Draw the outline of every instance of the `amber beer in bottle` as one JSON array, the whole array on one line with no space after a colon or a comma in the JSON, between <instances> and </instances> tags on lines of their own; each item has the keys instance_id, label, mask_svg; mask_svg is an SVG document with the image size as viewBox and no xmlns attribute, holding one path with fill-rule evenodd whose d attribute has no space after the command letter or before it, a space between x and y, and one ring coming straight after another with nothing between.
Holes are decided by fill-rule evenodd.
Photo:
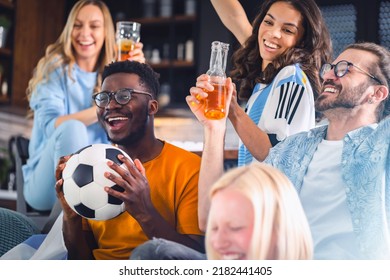
<instances>
[{"instance_id":1,"label":"amber beer in bottle","mask_svg":"<svg viewBox=\"0 0 390 280\"><path fill-rule=\"evenodd\" d=\"M210 65L209 69L206 73L209 77L209 82L213 85L214 89L212 91L204 90L208 95L204 101L205 109L204 113L205 113L206 118L211 119L217 120L225 117L226 111L226 97L227 93L226 84L226 76L225 72L226 66L227 55L229 47L229 44L217 41L213 41L211 48Z\"/></svg>"},{"instance_id":2,"label":"amber beer in bottle","mask_svg":"<svg viewBox=\"0 0 390 280\"><path fill-rule=\"evenodd\" d=\"M117 60L120 61L127 60L129 57L129 52L134 49L136 43L140 41L140 24L136 22L120 21L116 24L117 29L116 32L116 40L118 52L118 56Z\"/></svg>"}]
</instances>

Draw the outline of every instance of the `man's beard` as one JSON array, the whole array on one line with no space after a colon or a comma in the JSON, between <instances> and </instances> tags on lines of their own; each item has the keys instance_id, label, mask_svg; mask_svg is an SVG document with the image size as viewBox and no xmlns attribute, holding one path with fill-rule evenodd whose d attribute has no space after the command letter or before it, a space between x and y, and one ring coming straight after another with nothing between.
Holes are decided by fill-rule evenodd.
<instances>
[{"instance_id":1,"label":"man's beard","mask_svg":"<svg viewBox=\"0 0 390 280\"><path fill-rule=\"evenodd\" d=\"M324 112L331 109L342 108L347 109L351 109L361 104L360 100L363 93L369 85L368 81L360 83L361 84L352 88L344 90L343 89L339 90L340 88L335 85L339 91L335 99L331 99L331 96L325 95L320 95L315 102L315 107L316 111L320 112Z\"/></svg>"},{"instance_id":2,"label":"man's beard","mask_svg":"<svg viewBox=\"0 0 390 280\"><path fill-rule=\"evenodd\" d=\"M122 146L129 146L133 145L137 143L145 136L148 120L148 115L146 112L143 119L139 120L139 124L137 130L133 132L131 132L126 136L123 138L115 140L110 138L107 132L106 136L107 135L108 142L109 141L114 144L116 144Z\"/></svg>"}]
</instances>

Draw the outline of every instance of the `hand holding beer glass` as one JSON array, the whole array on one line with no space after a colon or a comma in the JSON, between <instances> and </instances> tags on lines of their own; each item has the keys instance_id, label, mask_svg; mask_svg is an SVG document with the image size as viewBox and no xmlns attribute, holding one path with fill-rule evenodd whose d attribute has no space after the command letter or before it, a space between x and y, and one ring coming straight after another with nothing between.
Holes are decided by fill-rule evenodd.
<instances>
[{"instance_id":1,"label":"hand holding beer glass","mask_svg":"<svg viewBox=\"0 0 390 280\"><path fill-rule=\"evenodd\" d=\"M229 44L217 41L214 41L211 48L210 67L206 74L209 75L209 81L212 85L215 88L211 91L204 89L204 91L209 95L203 100L197 97L199 101L204 103L204 114L206 118L216 120L224 118L226 114L226 100L227 92L225 82L226 84L226 76L225 71L226 67L227 55L229 47Z\"/></svg>"},{"instance_id":2,"label":"hand holding beer glass","mask_svg":"<svg viewBox=\"0 0 390 280\"><path fill-rule=\"evenodd\" d=\"M118 61L122 61L126 60L130 57L129 52L134 49L136 43L140 41L140 30L141 24L136 22L124 21L119 21L116 25L116 39L118 51Z\"/></svg>"}]
</instances>

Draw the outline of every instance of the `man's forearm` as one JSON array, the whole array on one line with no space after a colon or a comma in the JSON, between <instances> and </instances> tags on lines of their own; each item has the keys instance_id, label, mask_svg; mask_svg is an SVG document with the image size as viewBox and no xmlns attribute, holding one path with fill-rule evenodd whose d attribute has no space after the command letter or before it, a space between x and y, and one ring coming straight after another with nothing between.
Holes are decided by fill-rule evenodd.
<instances>
[{"instance_id":1,"label":"man's forearm","mask_svg":"<svg viewBox=\"0 0 390 280\"><path fill-rule=\"evenodd\" d=\"M63 222L63 236L65 245L68 251L68 259L93 259L92 251L88 244L84 233L82 229L82 222L81 218L73 219L74 220L68 219L64 215Z\"/></svg>"}]
</instances>

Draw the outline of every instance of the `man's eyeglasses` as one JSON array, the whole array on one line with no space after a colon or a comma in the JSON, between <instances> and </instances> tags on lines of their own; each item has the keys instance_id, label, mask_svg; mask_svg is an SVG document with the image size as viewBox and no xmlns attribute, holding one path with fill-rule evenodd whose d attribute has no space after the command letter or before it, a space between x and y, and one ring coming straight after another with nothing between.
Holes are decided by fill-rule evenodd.
<instances>
[{"instance_id":1,"label":"man's eyeglasses","mask_svg":"<svg viewBox=\"0 0 390 280\"><path fill-rule=\"evenodd\" d=\"M126 105L131 100L132 96L132 94L142 94L150 96L153 100L153 97L151 93L146 92L133 89L129 88L122 88L124 89L120 89L115 92L104 91L96 93L92 96L93 99L96 105L101 108L105 108L110 102L112 98L113 97L118 104L122 105Z\"/></svg>"},{"instance_id":2,"label":"man's eyeglasses","mask_svg":"<svg viewBox=\"0 0 390 280\"><path fill-rule=\"evenodd\" d=\"M354 67L370 77L381 85L383 85L383 84L378 78L364 70L357 66L352 63L345 60L341 60L336 64L331 64L329 63L323 64L320 70L320 76L323 80L324 79L324 75L330 71L330 70L334 69L334 73L336 77L340 78L346 75L349 71L349 67Z\"/></svg>"}]
</instances>

